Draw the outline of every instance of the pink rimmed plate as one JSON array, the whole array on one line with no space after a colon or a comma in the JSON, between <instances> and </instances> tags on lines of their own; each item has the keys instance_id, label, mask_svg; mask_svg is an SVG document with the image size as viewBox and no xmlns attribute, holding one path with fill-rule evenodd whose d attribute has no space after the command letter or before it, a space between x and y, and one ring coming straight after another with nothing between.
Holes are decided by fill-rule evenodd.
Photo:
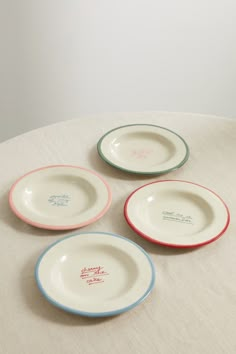
<instances>
[{"instance_id":1,"label":"pink rimmed plate","mask_svg":"<svg viewBox=\"0 0 236 354\"><path fill-rule=\"evenodd\" d=\"M94 172L82 167L67 165L53 165L34 170L26 174L17 180L11 188L9 196L9 203L12 210L17 216L25 222L34 226L45 229L59 230L74 229L93 223L104 215L108 209L111 203L111 191L108 185L101 176Z\"/></svg>"},{"instance_id":2,"label":"pink rimmed plate","mask_svg":"<svg viewBox=\"0 0 236 354\"><path fill-rule=\"evenodd\" d=\"M134 191L127 199L124 208L124 214L127 222L135 232L144 238L154 243L160 244L173 247L197 247L214 241L220 237L226 230L229 224L230 218L229 210L223 200L217 194L205 187L191 182L178 180L165 180L147 184Z\"/></svg>"}]
</instances>

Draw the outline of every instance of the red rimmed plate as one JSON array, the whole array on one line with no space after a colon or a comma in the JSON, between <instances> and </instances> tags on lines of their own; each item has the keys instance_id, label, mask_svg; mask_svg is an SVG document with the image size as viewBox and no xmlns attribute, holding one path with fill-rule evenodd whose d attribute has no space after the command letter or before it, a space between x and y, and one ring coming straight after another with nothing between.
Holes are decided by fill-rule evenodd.
<instances>
[{"instance_id":1,"label":"red rimmed plate","mask_svg":"<svg viewBox=\"0 0 236 354\"><path fill-rule=\"evenodd\" d=\"M160 244L173 247L197 247L214 241L220 237L226 230L229 224L230 218L229 210L223 200L215 193L209 189L198 184L187 181L175 180L165 180L147 184L134 191L127 199L124 208L124 214L127 222L135 232L144 238L154 243Z\"/></svg>"}]
</instances>

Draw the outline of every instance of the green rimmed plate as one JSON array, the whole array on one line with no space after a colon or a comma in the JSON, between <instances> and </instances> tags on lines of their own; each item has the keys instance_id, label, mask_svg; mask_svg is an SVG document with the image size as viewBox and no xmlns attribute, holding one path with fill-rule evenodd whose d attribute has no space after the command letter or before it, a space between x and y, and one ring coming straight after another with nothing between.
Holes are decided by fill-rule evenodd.
<instances>
[{"instance_id":1,"label":"green rimmed plate","mask_svg":"<svg viewBox=\"0 0 236 354\"><path fill-rule=\"evenodd\" d=\"M188 159L189 155L189 149L187 144L181 136L166 128L149 124L132 124L118 127L109 131L99 139L97 146L98 153L103 160L110 165L120 170L131 173L150 175L161 175L177 169L184 165Z\"/></svg>"}]
</instances>

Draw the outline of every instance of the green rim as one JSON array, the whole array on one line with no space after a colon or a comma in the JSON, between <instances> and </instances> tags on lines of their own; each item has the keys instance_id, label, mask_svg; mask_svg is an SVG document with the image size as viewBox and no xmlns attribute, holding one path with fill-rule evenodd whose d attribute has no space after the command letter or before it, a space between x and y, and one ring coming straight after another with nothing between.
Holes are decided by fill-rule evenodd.
<instances>
[{"instance_id":1,"label":"green rim","mask_svg":"<svg viewBox=\"0 0 236 354\"><path fill-rule=\"evenodd\" d=\"M103 161L104 161L111 166L114 167L119 170L130 173L141 175L162 175L169 172L176 170L184 165L187 161L190 153L189 148L187 144L183 138L180 135L169 129L164 127L152 124L130 124L128 125L120 126L113 129L104 134L99 140L97 144L97 150L99 155ZM186 153L185 156L182 161L181 161L176 165L172 167L165 170L150 171L139 171L127 169L120 166L114 163L108 159L107 158L104 154L101 146L104 139L111 133L116 130L119 130L127 127L131 127L132 126L150 126L162 129L170 132L179 138L183 143L186 149Z\"/></svg>"}]
</instances>

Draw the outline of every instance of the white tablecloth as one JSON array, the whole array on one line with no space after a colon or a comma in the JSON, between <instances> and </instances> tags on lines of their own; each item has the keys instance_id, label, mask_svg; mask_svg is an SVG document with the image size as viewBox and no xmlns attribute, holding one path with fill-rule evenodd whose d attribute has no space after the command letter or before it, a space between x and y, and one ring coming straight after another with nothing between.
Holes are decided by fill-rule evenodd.
<instances>
[{"instance_id":1,"label":"white tablecloth","mask_svg":"<svg viewBox=\"0 0 236 354\"><path fill-rule=\"evenodd\" d=\"M1 176L0 191L1 195L0 206L1 245L0 268L1 276L0 299L1 322L0 327L0 354L6 354L87 354L119 353L139 354L236 354L236 226L235 217L236 195L235 189L236 179L235 155L236 151L236 121L209 116L174 113L150 113L129 113L111 114L64 122L27 133L0 144ZM81 229L78 231L104 231L120 234L134 241L143 247L152 257L156 270L156 282L154 290L144 302L132 310L115 317L99 319L86 318L66 313L47 302L38 290L34 277L34 267L38 257L48 245L70 233L43 230L32 227L19 220L11 211L8 205L8 196L9 188L16 179L30 170L52 164L69 164L81 166L97 171L106 179L112 189L113 199L110 209L100 220ZM192 181L210 188L220 195L227 204L231 213L231 223L225 234L215 242L200 248L185 250L169 248L150 243L139 236L127 225L123 215L123 205L129 194L136 188L148 182L167 178ZM144 177L124 173L113 168L102 161L97 154L96 143L105 132L122 124L147 123L159 125L175 131L185 139L190 148L190 158L183 167L162 177Z\"/></svg>"}]
</instances>

